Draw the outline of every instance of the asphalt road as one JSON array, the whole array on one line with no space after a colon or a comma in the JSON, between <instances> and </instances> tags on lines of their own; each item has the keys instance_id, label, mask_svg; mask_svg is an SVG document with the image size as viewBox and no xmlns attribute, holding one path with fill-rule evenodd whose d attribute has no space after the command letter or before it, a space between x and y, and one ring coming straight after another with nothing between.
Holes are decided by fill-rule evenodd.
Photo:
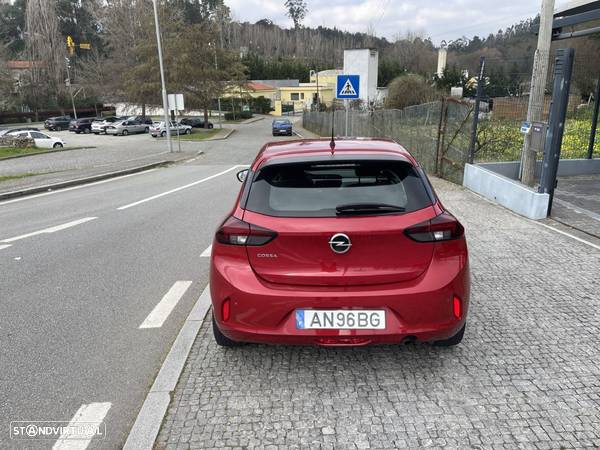
<instances>
[{"instance_id":1,"label":"asphalt road","mask_svg":"<svg viewBox=\"0 0 600 450\"><path fill-rule=\"evenodd\" d=\"M121 448L148 390L186 317L208 281L208 259L200 255L210 245L215 228L229 210L239 189L235 174L241 164L249 164L263 143L272 139L269 120L243 126L227 141L198 143L206 153L186 163L89 185L0 203L0 393L0 417L4 418L0 431L0 448L51 448L55 441L10 440L9 428L10 421L70 421L76 414L103 419L106 425L106 437L102 440L94 439L88 448Z\"/></svg>"}]
</instances>

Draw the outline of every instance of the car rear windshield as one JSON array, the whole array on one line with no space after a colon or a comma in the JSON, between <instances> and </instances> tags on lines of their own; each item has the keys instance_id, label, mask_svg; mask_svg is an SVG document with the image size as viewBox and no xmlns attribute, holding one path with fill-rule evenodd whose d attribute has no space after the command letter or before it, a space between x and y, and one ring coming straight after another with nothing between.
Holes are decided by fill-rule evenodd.
<instances>
[{"instance_id":1,"label":"car rear windshield","mask_svg":"<svg viewBox=\"0 0 600 450\"><path fill-rule=\"evenodd\" d=\"M395 206L404 213L415 211L431 205L432 201L419 174L410 163L399 161L352 161L340 163L299 163L271 165L260 170L255 176L249 191L246 207L250 211L277 217L337 217L340 207L351 205L378 205ZM390 214L389 210L379 214ZM376 211L368 215L379 215Z\"/></svg>"}]
</instances>

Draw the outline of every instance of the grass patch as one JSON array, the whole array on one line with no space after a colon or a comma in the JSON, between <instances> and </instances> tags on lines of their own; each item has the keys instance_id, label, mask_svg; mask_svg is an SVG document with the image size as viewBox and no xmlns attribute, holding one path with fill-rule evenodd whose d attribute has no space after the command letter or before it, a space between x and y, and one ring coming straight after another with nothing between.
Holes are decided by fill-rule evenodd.
<instances>
[{"instance_id":1,"label":"grass patch","mask_svg":"<svg viewBox=\"0 0 600 450\"><path fill-rule=\"evenodd\" d=\"M77 147L52 148L50 149L38 148L34 147L30 148L8 147L0 147L0 159L23 155L43 154L44 153L62 151L82 149L91 149L97 147L89 146L79 146Z\"/></svg>"},{"instance_id":2,"label":"grass patch","mask_svg":"<svg viewBox=\"0 0 600 450\"><path fill-rule=\"evenodd\" d=\"M0 158L21 155L25 154L36 153L42 151L41 149L33 147L33 148L6 147L0 147Z\"/></svg>"},{"instance_id":3,"label":"grass patch","mask_svg":"<svg viewBox=\"0 0 600 450\"><path fill-rule=\"evenodd\" d=\"M34 176L46 174L43 172L41 173L28 173L15 175L5 176L0 176L0 182L8 181L12 180L21 179Z\"/></svg>"},{"instance_id":4,"label":"grass patch","mask_svg":"<svg viewBox=\"0 0 600 450\"><path fill-rule=\"evenodd\" d=\"M192 134L186 135L180 135L180 139L183 141L201 141L213 137L221 131L218 129L213 129L215 128L211 129L198 131L194 130ZM175 134L171 136L173 139L177 139L177 135Z\"/></svg>"}]
</instances>

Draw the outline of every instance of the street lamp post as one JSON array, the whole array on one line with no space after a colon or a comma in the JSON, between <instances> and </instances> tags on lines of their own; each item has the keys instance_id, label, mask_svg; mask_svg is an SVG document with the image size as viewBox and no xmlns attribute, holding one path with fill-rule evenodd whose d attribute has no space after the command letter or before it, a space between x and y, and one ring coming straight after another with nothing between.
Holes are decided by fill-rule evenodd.
<instances>
[{"instance_id":1,"label":"street lamp post","mask_svg":"<svg viewBox=\"0 0 600 450\"><path fill-rule=\"evenodd\" d=\"M67 57L65 57L66 66L67 74L67 81L73 109L74 119L76 120L78 119L72 90L72 86L70 74L70 59Z\"/></svg>"},{"instance_id":2,"label":"street lamp post","mask_svg":"<svg viewBox=\"0 0 600 450\"><path fill-rule=\"evenodd\" d=\"M220 94L217 99L218 100L219 120L219 128L222 129L222 116L221 103ZM214 53L215 65L215 69L218 73L218 66L217 51L216 44L214 44Z\"/></svg>"},{"instance_id":3,"label":"street lamp post","mask_svg":"<svg viewBox=\"0 0 600 450\"><path fill-rule=\"evenodd\" d=\"M168 105L166 85L165 80L163 59L158 14L157 0L153 0L153 5L155 24L158 52L160 73L161 81L164 118L169 152L173 152L171 137L170 122L168 112Z\"/></svg>"}]
</instances>

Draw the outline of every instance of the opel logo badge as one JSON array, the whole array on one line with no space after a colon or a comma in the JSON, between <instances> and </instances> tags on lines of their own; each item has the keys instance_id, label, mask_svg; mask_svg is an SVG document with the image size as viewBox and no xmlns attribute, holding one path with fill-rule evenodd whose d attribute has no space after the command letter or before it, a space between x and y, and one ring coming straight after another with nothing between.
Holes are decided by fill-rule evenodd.
<instances>
[{"instance_id":1,"label":"opel logo badge","mask_svg":"<svg viewBox=\"0 0 600 450\"><path fill-rule=\"evenodd\" d=\"M347 235L342 233L338 233L333 236L329 241L329 245L333 252L339 254L343 254L348 252L352 246L351 240Z\"/></svg>"}]
</instances>

